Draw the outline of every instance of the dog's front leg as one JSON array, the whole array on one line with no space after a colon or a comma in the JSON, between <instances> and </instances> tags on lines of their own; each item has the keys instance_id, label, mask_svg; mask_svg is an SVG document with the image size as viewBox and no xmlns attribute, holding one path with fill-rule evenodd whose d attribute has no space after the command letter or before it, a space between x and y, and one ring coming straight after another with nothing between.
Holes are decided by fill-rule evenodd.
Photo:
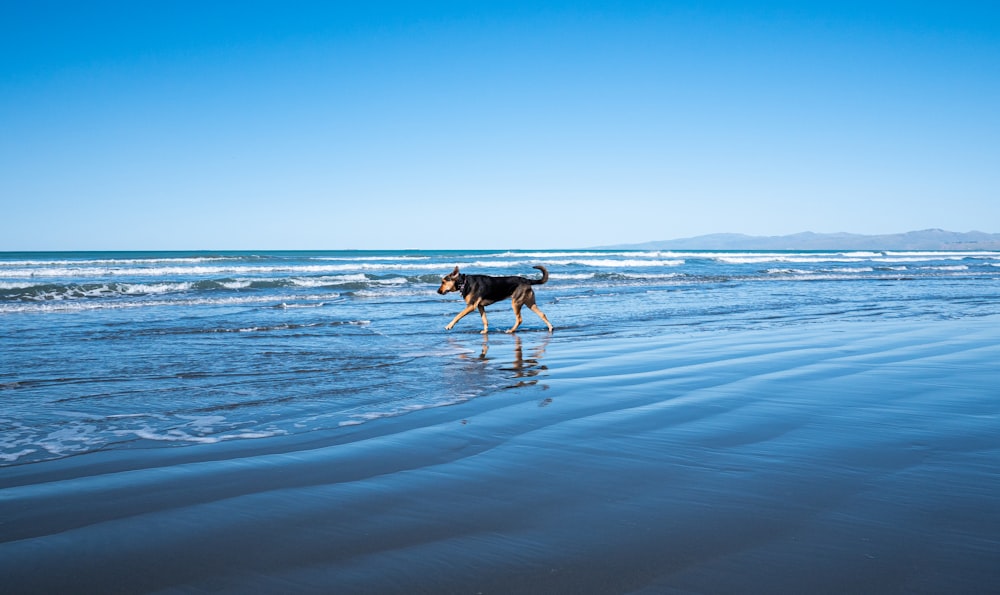
<instances>
[{"instance_id":1,"label":"dog's front leg","mask_svg":"<svg viewBox=\"0 0 1000 595\"><path fill-rule=\"evenodd\" d=\"M480 305L478 309L481 315L483 324L483 330L481 334L488 334L488 323L486 314L484 306Z\"/></svg>"},{"instance_id":2,"label":"dog's front leg","mask_svg":"<svg viewBox=\"0 0 1000 595\"><path fill-rule=\"evenodd\" d=\"M472 305L469 305L459 313L445 328L447 330L451 330L458 321L471 312L476 308Z\"/></svg>"}]
</instances>

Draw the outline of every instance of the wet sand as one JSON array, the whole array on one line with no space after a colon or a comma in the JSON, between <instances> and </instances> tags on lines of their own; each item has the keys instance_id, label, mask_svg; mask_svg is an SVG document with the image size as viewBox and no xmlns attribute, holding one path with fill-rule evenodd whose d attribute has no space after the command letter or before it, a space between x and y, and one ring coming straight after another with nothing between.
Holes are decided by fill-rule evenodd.
<instances>
[{"instance_id":1,"label":"wet sand","mask_svg":"<svg viewBox=\"0 0 1000 595\"><path fill-rule=\"evenodd\" d=\"M5 593L986 593L1000 591L1000 316L961 319L818 323L765 330L666 333L656 338L591 338L571 333L490 336L486 358L502 362L512 388L467 402L343 428L335 432L174 448L126 448L0 470L0 582ZM470 353L453 364L456 382L471 382L484 373L476 339L463 336Z\"/></svg>"}]
</instances>

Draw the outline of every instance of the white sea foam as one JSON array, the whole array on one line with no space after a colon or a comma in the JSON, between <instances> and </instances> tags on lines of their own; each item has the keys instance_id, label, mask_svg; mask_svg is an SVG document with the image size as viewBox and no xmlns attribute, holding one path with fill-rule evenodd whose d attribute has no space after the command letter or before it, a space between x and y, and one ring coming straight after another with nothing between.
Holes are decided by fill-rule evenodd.
<instances>
[{"instance_id":1,"label":"white sea foam","mask_svg":"<svg viewBox=\"0 0 1000 595\"><path fill-rule=\"evenodd\" d=\"M340 264L293 265L191 266L169 266L138 269L134 268L102 267L63 267L13 268L0 270L0 278L13 279L56 279L134 277L159 277L163 276L208 278L223 276L264 275L318 275L350 272L350 276L357 275L356 271L443 271L456 265L463 269L529 268L537 264L545 264L553 266L576 265L596 267L608 267L679 266L685 264L683 259L649 259L582 258L555 260L479 260L450 263L430 262L412 263L356 262Z\"/></svg>"},{"instance_id":2,"label":"white sea foam","mask_svg":"<svg viewBox=\"0 0 1000 595\"><path fill-rule=\"evenodd\" d=\"M830 274L841 275L853 273L870 273L875 271L872 267L841 267L815 270L810 270L791 268L776 268L768 269L764 272L774 275L776 274L791 275L825 275Z\"/></svg>"},{"instance_id":3,"label":"white sea foam","mask_svg":"<svg viewBox=\"0 0 1000 595\"><path fill-rule=\"evenodd\" d=\"M11 463L15 462L19 459L28 455L38 452L37 449L28 448L15 452L0 452L0 462Z\"/></svg>"},{"instance_id":4,"label":"white sea foam","mask_svg":"<svg viewBox=\"0 0 1000 595\"><path fill-rule=\"evenodd\" d=\"M340 298L339 292L329 294L301 296L268 296L220 297L167 300L101 301L59 300L30 303L22 303L0 304L0 313L28 313L65 312L154 307L199 306L234 306L264 304L277 302L284 303L298 301L328 301Z\"/></svg>"},{"instance_id":5,"label":"white sea foam","mask_svg":"<svg viewBox=\"0 0 1000 595\"><path fill-rule=\"evenodd\" d=\"M627 259L623 260L611 259L582 259L580 260L550 260L546 263L553 265L565 266L572 265L593 267L600 268L617 268L667 266L680 266L686 263L684 260L671 259L667 260L647 260Z\"/></svg>"},{"instance_id":6,"label":"white sea foam","mask_svg":"<svg viewBox=\"0 0 1000 595\"><path fill-rule=\"evenodd\" d=\"M225 281L219 283L226 289L236 290L248 288L254 281L247 279L242 279L241 280Z\"/></svg>"},{"instance_id":7,"label":"white sea foam","mask_svg":"<svg viewBox=\"0 0 1000 595\"><path fill-rule=\"evenodd\" d=\"M117 291L126 295L144 295L191 291L193 283L189 282L167 283L156 283L152 284L136 283L122 284L117 287Z\"/></svg>"},{"instance_id":8,"label":"white sea foam","mask_svg":"<svg viewBox=\"0 0 1000 595\"><path fill-rule=\"evenodd\" d=\"M350 292L351 295L361 298L390 298L411 297L420 296L427 297L436 295L436 289L426 285L419 286L407 285L398 287L383 287L375 289L361 289Z\"/></svg>"},{"instance_id":9,"label":"white sea foam","mask_svg":"<svg viewBox=\"0 0 1000 595\"><path fill-rule=\"evenodd\" d=\"M655 251L627 251L615 252L593 251L564 251L560 252L507 252L485 256L504 258L519 258L540 259L563 258L598 257L625 257L633 259L638 258L661 258L666 254L674 254Z\"/></svg>"},{"instance_id":10,"label":"white sea foam","mask_svg":"<svg viewBox=\"0 0 1000 595\"><path fill-rule=\"evenodd\" d=\"M810 281L823 280L859 280L858 274L845 274L836 272L833 270L825 271L806 271L801 274L797 274L794 278L800 280ZM877 273L863 277L866 279L877 280L898 280L903 276L899 274L884 273L880 274ZM950 276L958 277L975 275L975 273L964 271L942 271ZM760 280L775 280L773 281L787 280L789 277L782 277L775 275L759 277ZM751 278L746 280L750 281L755 280Z\"/></svg>"},{"instance_id":11,"label":"white sea foam","mask_svg":"<svg viewBox=\"0 0 1000 595\"><path fill-rule=\"evenodd\" d=\"M950 257L957 257L961 258L970 257L979 257L996 258L1000 259L1000 251L886 251L883 255L890 256L919 257L929 257L933 258Z\"/></svg>"},{"instance_id":12,"label":"white sea foam","mask_svg":"<svg viewBox=\"0 0 1000 595\"><path fill-rule=\"evenodd\" d=\"M199 431L205 432L209 432L213 430L215 426L222 424L227 419L222 415L196 416L179 414L175 417L179 419L190 420L187 425Z\"/></svg>"},{"instance_id":13,"label":"white sea foam","mask_svg":"<svg viewBox=\"0 0 1000 595\"><path fill-rule=\"evenodd\" d=\"M284 309L292 309L313 308L317 308L326 306L326 302L312 303L288 303L282 302L278 307Z\"/></svg>"},{"instance_id":14,"label":"white sea foam","mask_svg":"<svg viewBox=\"0 0 1000 595\"><path fill-rule=\"evenodd\" d=\"M72 285L60 287L48 285L28 285L17 289L29 290L36 289L33 293L21 295L18 299L40 302L47 302L78 299L83 298L109 298L129 296L128 297L170 294L190 291L193 287L193 283L187 282L165 282L149 284L140 283L106 284L83 286ZM52 286L52 289L41 290Z\"/></svg>"},{"instance_id":15,"label":"white sea foam","mask_svg":"<svg viewBox=\"0 0 1000 595\"><path fill-rule=\"evenodd\" d=\"M202 435L186 432L180 429L163 430L150 428L132 430L128 432L140 438L154 441L167 442L179 442L197 444L214 444L224 441L242 439L258 439L286 435L287 431L275 429L268 431L247 431L218 435Z\"/></svg>"},{"instance_id":16,"label":"white sea foam","mask_svg":"<svg viewBox=\"0 0 1000 595\"><path fill-rule=\"evenodd\" d=\"M713 258L720 262L731 264L795 263L800 264L839 263L855 263L862 262L869 259L839 255L821 255L767 254L747 254L745 255L717 255Z\"/></svg>"},{"instance_id":17,"label":"white sea foam","mask_svg":"<svg viewBox=\"0 0 1000 595\"><path fill-rule=\"evenodd\" d=\"M676 273L669 273L657 274L653 273L647 274L629 273L625 273L620 276L631 279L648 280L657 280L672 279L682 277L684 274Z\"/></svg>"},{"instance_id":18,"label":"white sea foam","mask_svg":"<svg viewBox=\"0 0 1000 595\"><path fill-rule=\"evenodd\" d=\"M787 253L763 252L727 253L722 254L704 253L699 255L729 264L756 264L772 262L801 263L849 263L864 262L913 263L946 260L983 259L1000 259L1000 252L890 252L885 252ZM683 254L688 258L693 258L696 254Z\"/></svg>"},{"instance_id":19,"label":"white sea foam","mask_svg":"<svg viewBox=\"0 0 1000 595\"><path fill-rule=\"evenodd\" d=\"M49 267L62 266L66 267L107 266L143 266L155 264L199 263L210 262L220 262L240 260L240 257L212 256L214 257L175 257L153 258L121 259L62 259L6 260L0 260L0 267Z\"/></svg>"},{"instance_id":20,"label":"white sea foam","mask_svg":"<svg viewBox=\"0 0 1000 595\"><path fill-rule=\"evenodd\" d=\"M794 273L794 280L813 281L824 280L828 281L847 280L855 280L859 278L855 275L806 271L799 273ZM777 281L788 280L788 277L784 277L774 275L770 276L760 277L761 280L770 281ZM895 279L895 276L875 276L874 279Z\"/></svg>"},{"instance_id":21,"label":"white sea foam","mask_svg":"<svg viewBox=\"0 0 1000 595\"><path fill-rule=\"evenodd\" d=\"M939 261L956 261L965 260L966 257L953 255L949 256L902 256L882 257L869 259L874 262L885 263L908 263L912 264Z\"/></svg>"},{"instance_id":22,"label":"white sea foam","mask_svg":"<svg viewBox=\"0 0 1000 595\"><path fill-rule=\"evenodd\" d=\"M318 287L359 283L363 283L368 281L367 275L361 273L354 274L314 277L296 277L290 278L291 283L296 286L305 287Z\"/></svg>"},{"instance_id":23,"label":"white sea foam","mask_svg":"<svg viewBox=\"0 0 1000 595\"><path fill-rule=\"evenodd\" d=\"M765 271L767 274L778 275L797 275L810 274L814 271L805 270L801 269L785 268L772 268Z\"/></svg>"},{"instance_id":24,"label":"white sea foam","mask_svg":"<svg viewBox=\"0 0 1000 595\"><path fill-rule=\"evenodd\" d=\"M417 260L430 260L431 256L403 255L401 256L362 256L340 257L313 257L312 260L325 261L344 261L357 262L376 261L407 262Z\"/></svg>"},{"instance_id":25,"label":"white sea foam","mask_svg":"<svg viewBox=\"0 0 1000 595\"><path fill-rule=\"evenodd\" d=\"M426 402L419 402L396 406L378 410L351 414L350 419L338 422L340 427L354 426L380 419L399 416L418 411L455 405L469 401L478 395L472 394L458 394L454 396L442 398Z\"/></svg>"},{"instance_id":26,"label":"white sea foam","mask_svg":"<svg viewBox=\"0 0 1000 595\"><path fill-rule=\"evenodd\" d=\"M184 415L168 416L159 414L133 413L96 416L79 412L70 411L62 414L70 420L58 429L46 432L35 426L28 426L6 419L0 421L10 429L0 435L0 463L12 464L25 457L40 458L60 458L105 448L111 443L136 437L163 442L194 444L207 444L230 440L264 438L286 434L284 430L275 428L253 429L238 429L222 415Z\"/></svg>"},{"instance_id":27,"label":"white sea foam","mask_svg":"<svg viewBox=\"0 0 1000 595\"><path fill-rule=\"evenodd\" d=\"M139 438L161 442L200 444L212 444L229 440L265 438L288 434L283 430L272 428L253 430L242 430L232 427L232 422L222 415L201 415L179 414L171 418L158 416L159 423L155 425L145 423L138 427L121 427L114 430L111 434L121 437L135 436ZM166 426L173 423L171 427Z\"/></svg>"},{"instance_id":28,"label":"white sea foam","mask_svg":"<svg viewBox=\"0 0 1000 595\"><path fill-rule=\"evenodd\" d=\"M70 426L50 432L36 444L51 454L58 456L88 450L93 447L98 440L99 431L96 425L88 423L76 423Z\"/></svg>"}]
</instances>

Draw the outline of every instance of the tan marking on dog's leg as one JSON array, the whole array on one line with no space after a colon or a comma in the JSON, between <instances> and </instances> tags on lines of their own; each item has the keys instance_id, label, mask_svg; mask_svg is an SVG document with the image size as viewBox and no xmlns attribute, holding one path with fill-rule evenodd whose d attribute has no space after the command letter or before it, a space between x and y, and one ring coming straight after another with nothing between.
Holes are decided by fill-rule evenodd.
<instances>
[{"instance_id":1,"label":"tan marking on dog's leg","mask_svg":"<svg viewBox=\"0 0 1000 595\"><path fill-rule=\"evenodd\" d=\"M478 309L481 315L483 323L483 331L480 333L484 335L488 333L488 323L486 314L484 306L479 305Z\"/></svg>"},{"instance_id":2,"label":"tan marking on dog's leg","mask_svg":"<svg viewBox=\"0 0 1000 595\"><path fill-rule=\"evenodd\" d=\"M532 311L536 314L544 321L548 328L549 332L552 332L554 329L550 322L541 310L534 304L530 306Z\"/></svg>"},{"instance_id":3,"label":"tan marking on dog's leg","mask_svg":"<svg viewBox=\"0 0 1000 595\"><path fill-rule=\"evenodd\" d=\"M514 312L515 318L515 322L514 326L505 332L510 333L515 332L522 322L523 319L520 312L521 308L523 304L519 302L512 302L512 307Z\"/></svg>"},{"instance_id":4,"label":"tan marking on dog's leg","mask_svg":"<svg viewBox=\"0 0 1000 595\"><path fill-rule=\"evenodd\" d=\"M471 312L476 308L470 304L458 314L445 328L447 330L451 330L458 321Z\"/></svg>"}]
</instances>

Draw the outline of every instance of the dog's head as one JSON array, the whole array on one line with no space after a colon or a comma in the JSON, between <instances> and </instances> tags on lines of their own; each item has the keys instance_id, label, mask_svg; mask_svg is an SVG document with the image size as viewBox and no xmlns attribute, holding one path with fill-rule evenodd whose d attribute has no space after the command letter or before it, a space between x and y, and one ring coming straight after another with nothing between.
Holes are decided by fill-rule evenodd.
<instances>
[{"instance_id":1,"label":"dog's head","mask_svg":"<svg viewBox=\"0 0 1000 595\"><path fill-rule=\"evenodd\" d=\"M442 281L437 293L444 294L455 291L459 291L459 284L458 280L460 275L458 266L456 266L453 271L453 272L443 277Z\"/></svg>"}]
</instances>

